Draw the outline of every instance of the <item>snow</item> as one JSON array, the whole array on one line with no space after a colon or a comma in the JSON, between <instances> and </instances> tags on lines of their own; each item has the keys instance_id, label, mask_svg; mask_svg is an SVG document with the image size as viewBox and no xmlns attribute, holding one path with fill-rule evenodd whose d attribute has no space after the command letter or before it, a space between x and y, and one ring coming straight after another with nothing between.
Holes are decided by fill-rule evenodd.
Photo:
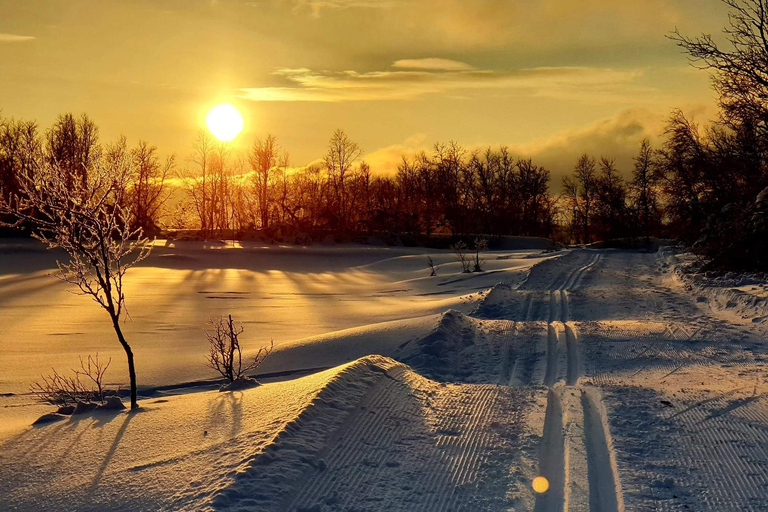
<instances>
[{"instance_id":1,"label":"snow","mask_svg":"<svg viewBox=\"0 0 768 512\"><path fill-rule=\"evenodd\" d=\"M157 242L151 258L129 272L125 286L129 316L122 329L135 351L139 383L150 388L212 377L203 362L208 349L203 331L210 317L230 314L246 328L241 341L252 352L274 340L276 353L261 370L271 372L341 364L366 354L387 352L370 345L361 349L356 339L349 338L349 355L341 345L333 355L295 349L327 340L330 332L379 324L371 341L393 342L385 322L412 319L415 327L424 323L420 318L434 316L452 308L466 312L472 310L482 291L505 279L515 284L537 260L525 258L541 251L504 251L488 254L488 273L462 275L450 251L359 246L310 247L215 244L188 242ZM0 242L0 329L6 342L0 345L0 393L25 393L33 381L53 366L65 369L78 365L78 356L95 352L115 360L107 378L120 379L125 356L116 341L107 315L87 298L70 293L71 287L47 275L55 266L56 253L44 250L36 241ZM427 253L442 267L437 277L429 277L426 261Z\"/></svg>"},{"instance_id":2,"label":"snow","mask_svg":"<svg viewBox=\"0 0 768 512\"><path fill-rule=\"evenodd\" d=\"M216 385L168 389L141 400L140 411L96 412L30 428L31 421L51 409L32 405L24 394L0 398L0 501L7 510L50 510L407 511L482 510L503 511L766 510L768 506L768 355L758 302L730 306L715 298L734 290L759 297L763 285L758 276L696 276L680 271L687 255L582 248L551 253L520 251L490 253L485 274L462 274L449 253L429 252L444 267L431 279L421 249L327 247L310 249L189 246L163 249L133 275L146 283L134 289L133 336L168 320L150 320L152 308L167 312L183 331L162 330L163 342L177 352L157 360L158 383L197 379L200 347L190 347L196 311L213 312L224 301L263 339L274 336L277 343L256 388L219 392ZM9 280L21 296L7 294L0 280L0 301L54 305L33 286L35 281ZM548 479L549 491L537 495L530 484L538 475ZM71 341L60 345L62 358L80 348ZM12 350L0 351L3 370L10 367ZM9 390L23 379L2 373ZM142 345L144 358L163 351ZM52 341L37 334L29 338L37 344ZM178 282L180 293L160 284ZM3 318L4 329L20 328Z\"/></svg>"},{"instance_id":3,"label":"snow","mask_svg":"<svg viewBox=\"0 0 768 512\"><path fill-rule=\"evenodd\" d=\"M301 378L271 383L243 391L223 393L211 391L145 400L139 412L98 413L69 419L45 427L29 429L0 445L3 461L0 477L3 487L0 497L5 509L52 510L66 502L67 510L141 510L198 508L207 505L214 494L228 495L226 491L239 482L254 456L281 435L285 435L308 409L322 409L327 420L341 407L352 407L369 380L378 375L362 361ZM278 462L270 470L274 478L288 478ZM292 461L285 459L281 463L290 469Z\"/></svg>"},{"instance_id":4,"label":"snow","mask_svg":"<svg viewBox=\"0 0 768 512\"><path fill-rule=\"evenodd\" d=\"M674 253L670 248L663 253L663 264L672 271L674 278L689 292L696 295L697 302L702 306L708 307L709 311L720 317L736 323L755 324L764 331L768 329L768 276L759 274L748 275L732 273L716 274L712 272L702 273L695 272L696 260L688 253Z\"/></svg>"}]
</instances>

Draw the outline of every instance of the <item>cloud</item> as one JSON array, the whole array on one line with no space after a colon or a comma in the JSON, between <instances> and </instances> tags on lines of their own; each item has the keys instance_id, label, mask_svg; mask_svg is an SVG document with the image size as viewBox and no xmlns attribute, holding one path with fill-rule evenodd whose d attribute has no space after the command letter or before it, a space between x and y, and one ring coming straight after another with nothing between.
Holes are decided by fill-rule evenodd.
<instances>
[{"instance_id":1,"label":"cloud","mask_svg":"<svg viewBox=\"0 0 768 512\"><path fill-rule=\"evenodd\" d=\"M509 0L292 0L293 12L307 12L314 18L340 16L362 9L378 8L382 11L373 20L363 20L363 24L374 23L386 27L387 37L397 41L409 33L422 43L439 43L442 47L469 48L515 44L528 48L557 47L574 48L588 46L641 41L646 43L649 37L658 37L691 18L689 13L682 9L679 2L667 0L647 0L640 2L633 0L580 0L515 1ZM373 35L378 41L383 35L378 33L361 35ZM717 0L700 0L713 5ZM701 11L712 10L708 7Z\"/></svg>"},{"instance_id":2,"label":"cloud","mask_svg":"<svg viewBox=\"0 0 768 512\"><path fill-rule=\"evenodd\" d=\"M608 68L573 67L544 67L498 71L474 69L463 70L403 69L402 61L395 61L394 70L377 71L361 73L352 70L344 71L317 71L305 68L281 68L272 74L286 85L275 87L257 87L240 89L240 97L251 101L284 102L300 102L304 101L325 102L392 100L410 100L427 94L448 93L470 93L474 91L491 89L512 94L554 98L588 98L602 102L625 99L628 94L643 94L651 92L635 83L642 74L640 70L620 70ZM412 63L426 60L428 64L412 64L437 66L434 59L423 59ZM454 68L463 63L452 61L442 61L451 63Z\"/></svg>"},{"instance_id":3,"label":"cloud","mask_svg":"<svg viewBox=\"0 0 768 512\"><path fill-rule=\"evenodd\" d=\"M383 147L365 155L363 159L370 165L372 170L378 174L395 174L400 163L403 157L410 158L422 151L428 151L430 144L428 140L427 134L420 133L411 136L401 143L391 145Z\"/></svg>"},{"instance_id":4,"label":"cloud","mask_svg":"<svg viewBox=\"0 0 768 512\"><path fill-rule=\"evenodd\" d=\"M395 61L391 66L395 68L406 69L414 69L434 71L471 71L477 69L468 64L454 60L438 58L423 58L421 59L406 59Z\"/></svg>"},{"instance_id":5,"label":"cloud","mask_svg":"<svg viewBox=\"0 0 768 512\"><path fill-rule=\"evenodd\" d=\"M599 120L577 129L562 131L550 137L530 141L523 143L511 143L507 144L512 155L519 158L532 158L535 164L543 166L551 171L551 188L556 194L560 190L562 177L570 173L579 157L585 153L597 158L604 156L615 160L619 169L625 176L629 176L641 141L646 137L658 148L661 142L665 121L669 113L644 109L625 109L613 116ZM376 173L385 174L394 174L403 157L411 158L424 150L430 155L435 140L430 140L424 133L409 137L404 142L380 148L366 155L365 159ZM482 151L490 145L496 149L499 145L480 144L466 147L469 152Z\"/></svg>"},{"instance_id":6,"label":"cloud","mask_svg":"<svg viewBox=\"0 0 768 512\"><path fill-rule=\"evenodd\" d=\"M319 18L323 11L340 11L359 8L370 9L388 9L394 7L399 2L391 0L296 0L294 8L294 11L300 11L307 8L314 18Z\"/></svg>"},{"instance_id":7,"label":"cloud","mask_svg":"<svg viewBox=\"0 0 768 512\"><path fill-rule=\"evenodd\" d=\"M549 137L520 144L510 144L510 149L514 154L531 158L538 164L550 170L552 174L551 188L556 191L560 189L562 177L570 173L579 157L585 153L597 158L604 156L615 160L619 169L625 176L629 176L642 139L648 138L657 148L660 144L668 111L654 111L646 109L625 109L611 117L598 120L581 128L559 132Z\"/></svg>"},{"instance_id":8,"label":"cloud","mask_svg":"<svg viewBox=\"0 0 768 512\"><path fill-rule=\"evenodd\" d=\"M0 33L0 43L11 43L24 42L28 41L35 40L35 37L4 33Z\"/></svg>"}]
</instances>

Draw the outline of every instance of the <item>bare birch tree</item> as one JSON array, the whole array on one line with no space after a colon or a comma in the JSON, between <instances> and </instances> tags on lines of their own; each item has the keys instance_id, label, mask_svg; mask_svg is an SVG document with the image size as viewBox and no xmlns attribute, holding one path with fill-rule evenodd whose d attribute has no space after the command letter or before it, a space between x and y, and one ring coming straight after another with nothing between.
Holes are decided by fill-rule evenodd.
<instances>
[{"instance_id":1,"label":"bare birch tree","mask_svg":"<svg viewBox=\"0 0 768 512\"><path fill-rule=\"evenodd\" d=\"M19 174L19 193L0 198L0 214L8 215L14 221L4 223L8 226L30 229L33 236L51 248L60 248L68 254L69 262L57 261L59 272L53 275L63 281L77 286L80 294L89 296L108 313L118 340L126 353L131 387L131 409L137 408L137 386L133 352L122 332L120 320L125 312L124 277L128 269L148 256L150 247L140 228L134 229L130 212L121 206L123 192L130 174L130 159L127 153L120 151L106 152L115 158L101 158L90 167L87 179L72 180L68 169L51 160L39 164L36 170Z\"/></svg>"}]
</instances>

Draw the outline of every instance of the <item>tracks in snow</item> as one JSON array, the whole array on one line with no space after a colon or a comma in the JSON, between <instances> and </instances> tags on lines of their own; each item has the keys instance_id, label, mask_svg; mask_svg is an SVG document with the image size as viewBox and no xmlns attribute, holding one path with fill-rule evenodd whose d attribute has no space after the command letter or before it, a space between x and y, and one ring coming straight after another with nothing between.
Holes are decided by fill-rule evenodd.
<instances>
[{"instance_id":1,"label":"tracks in snow","mask_svg":"<svg viewBox=\"0 0 768 512\"><path fill-rule=\"evenodd\" d=\"M424 378L409 369L399 368L382 376L371 388L361 403L330 438L297 483L296 491L287 496L278 509L287 511L374 510L435 512L449 510L505 510L509 462L515 455L526 390L493 384L441 384Z\"/></svg>"},{"instance_id":2,"label":"tracks in snow","mask_svg":"<svg viewBox=\"0 0 768 512\"><path fill-rule=\"evenodd\" d=\"M592 512L623 512L624 506L613 447L604 406L598 388L579 385L582 368L577 328L570 322L570 292L578 287L585 273L599 262L601 254L597 253L585 264L557 277L551 287L549 294L549 315L547 329L547 351L544 384L549 388L540 457L540 474L548 479L550 488L548 492L537 497L535 512L563 512L588 508ZM588 479L585 483L580 468L587 468ZM576 460L579 456L587 460Z\"/></svg>"}]
</instances>

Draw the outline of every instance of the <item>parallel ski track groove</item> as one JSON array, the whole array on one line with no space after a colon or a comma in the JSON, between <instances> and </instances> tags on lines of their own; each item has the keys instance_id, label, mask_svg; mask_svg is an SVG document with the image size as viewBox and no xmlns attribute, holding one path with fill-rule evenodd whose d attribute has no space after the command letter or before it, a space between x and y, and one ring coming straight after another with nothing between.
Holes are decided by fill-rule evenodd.
<instances>
[{"instance_id":1,"label":"parallel ski track groove","mask_svg":"<svg viewBox=\"0 0 768 512\"><path fill-rule=\"evenodd\" d=\"M549 309L547 333L547 363L544 384L549 387L540 462L540 472L550 480L550 489L546 494L537 496L535 511L540 512L564 512L568 510L569 477L568 473L569 463L568 438L564 431L566 418L560 393L565 389L572 388L581 389L584 418L584 429L590 493L590 508L592 512L624 512L624 506L612 444L604 407L596 390L583 390L578 386L582 368L578 334L570 322L570 292L580 286L585 274L602 259L601 253L596 253L587 262L556 278L549 290ZM558 331L555 325L558 316L563 328L566 356L566 388L554 387L558 380L559 368L559 354Z\"/></svg>"}]
</instances>

